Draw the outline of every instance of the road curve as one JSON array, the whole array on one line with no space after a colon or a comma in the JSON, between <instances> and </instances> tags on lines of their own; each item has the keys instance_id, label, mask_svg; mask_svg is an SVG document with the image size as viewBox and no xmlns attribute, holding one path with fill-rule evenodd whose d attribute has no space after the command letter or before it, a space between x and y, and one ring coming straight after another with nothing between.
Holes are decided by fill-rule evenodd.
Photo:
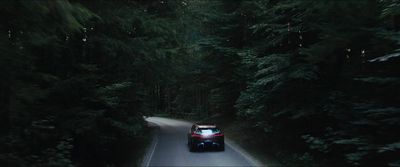
<instances>
[{"instance_id":1,"label":"road curve","mask_svg":"<svg viewBox=\"0 0 400 167\"><path fill-rule=\"evenodd\" d=\"M240 167L249 166L261 166L259 163L242 149L235 145L227 139L225 142L225 151L220 152L216 151L194 152L190 152L187 146L187 134L192 124L188 122L172 119L157 117L150 117L145 120L150 124L157 126L158 128L154 135L154 139L145 156L142 165L146 167L149 166L242 166Z\"/></svg>"}]
</instances>

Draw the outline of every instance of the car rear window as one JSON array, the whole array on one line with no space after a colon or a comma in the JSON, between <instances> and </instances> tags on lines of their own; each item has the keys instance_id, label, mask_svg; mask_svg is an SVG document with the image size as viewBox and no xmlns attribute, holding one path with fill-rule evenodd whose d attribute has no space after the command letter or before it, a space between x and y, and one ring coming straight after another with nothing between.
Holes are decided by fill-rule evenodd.
<instances>
[{"instance_id":1,"label":"car rear window","mask_svg":"<svg viewBox=\"0 0 400 167\"><path fill-rule=\"evenodd\" d=\"M211 134L220 133L220 130L216 128L203 128L199 129L202 134L207 135Z\"/></svg>"}]
</instances>

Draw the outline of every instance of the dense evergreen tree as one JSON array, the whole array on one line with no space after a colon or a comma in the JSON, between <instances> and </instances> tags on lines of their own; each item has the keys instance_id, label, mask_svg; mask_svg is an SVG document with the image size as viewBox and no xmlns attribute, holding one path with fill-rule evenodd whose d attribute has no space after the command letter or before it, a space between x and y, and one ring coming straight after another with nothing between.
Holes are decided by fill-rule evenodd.
<instances>
[{"instance_id":1,"label":"dense evergreen tree","mask_svg":"<svg viewBox=\"0 0 400 167\"><path fill-rule=\"evenodd\" d=\"M179 41L176 37L176 24L170 21L175 19L173 8L167 9L155 2L127 1L76 1L59 0L55 1L23 1L1 2L2 23L1 28L4 36L1 41L1 50L5 52L1 57L1 87L2 143L0 159L2 166L78 166L123 165L133 158L142 156L143 146L147 134L142 116L146 111L146 104L155 100L146 98L152 95L146 91L154 91L153 86L163 82L176 73L174 70L179 63L175 58L181 55L177 50Z\"/></svg>"},{"instance_id":2,"label":"dense evergreen tree","mask_svg":"<svg viewBox=\"0 0 400 167\"><path fill-rule=\"evenodd\" d=\"M253 139L251 144L266 148L286 165L379 165L398 166L399 142L400 114L399 64L400 50L400 2L395 0L338 1L328 0L311 1L307 0L237 0L106 0L94 1L72 0L42 0L38 1L16 0L12 1L0 1L0 51L0 131L0 166L99 166L128 164L129 159L141 157L148 134L143 116L159 113L203 118L215 115L235 117L242 122L241 130Z\"/></svg>"},{"instance_id":3,"label":"dense evergreen tree","mask_svg":"<svg viewBox=\"0 0 400 167\"><path fill-rule=\"evenodd\" d=\"M379 57L398 48L395 38L383 34L395 34L394 26L399 23L385 23L382 19L393 6L392 2L381 3L374 1L287 1L249 2L250 6L254 7L253 14L256 21L249 29L253 30L254 37L249 48L243 52L244 60L252 74L249 78L249 85L237 101L240 116L248 119L253 126L259 129L261 133L265 133L265 138L258 142L282 143L286 146L277 145L275 150L289 154L284 150L298 150L297 163L308 162L304 160L313 160L310 156L321 160L322 164L349 165L383 165L386 160L388 164L394 165L398 163L395 157L398 151L396 144L400 136L390 133L395 129L399 129L398 125L382 120L389 119L398 119L398 95L386 91L399 92L392 87L398 82L398 68L393 64L398 64L397 53L391 54L392 59L385 59L390 55ZM379 134L388 134L381 138ZM382 8L385 4L391 7Z\"/></svg>"}]
</instances>

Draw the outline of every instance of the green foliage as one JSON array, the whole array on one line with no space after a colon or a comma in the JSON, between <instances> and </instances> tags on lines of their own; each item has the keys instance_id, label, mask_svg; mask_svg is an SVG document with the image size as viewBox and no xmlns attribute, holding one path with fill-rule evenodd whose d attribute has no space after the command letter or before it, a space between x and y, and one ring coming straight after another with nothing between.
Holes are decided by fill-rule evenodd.
<instances>
[{"instance_id":1,"label":"green foliage","mask_svg":"<svg viewBox=\"0 0 400 167\"><path fill-rule=\"evenodd\" d=\"M170 38L171 33L159 28L158 20L148 21L153 16L143 11L150 4L143 4L139 7L132 8L128 2L117 2L111 3L103 1L92 4L88 2L59 0L55 1L19 1L1 2L1 15L3 22L0 28L5 34L0 41L0 50L6 53L0 56L2 73L0 100L1 127L2 133L0 139L4 144L0 148L0 166L99 166L127 164L133 158L139 158L144 150L142 146L147 135L147 131L141 110L143 99L141 94L145 84L161 77L158 72L163 70L143 72L145 65L159 66L154 60L165 55L148 53L156 45L163 45L170 41L159 42L159 36L165 33L164 38ZM143 80L138 76L152 75L155 78ZM138 29L145 26L152 26L152 29ZM163 30L156 36L151 36L158 30ZM164 63L165 58L156 62ZM118 8L108 8L111 4Z\"/></svg>"},{"instance_id":2,"label":"green foliage","mask_svg":"<svg viewBox=\"0 0 400 167\"><path fill-rule=\"evenodd\" d=\"M391 0L382 0L381 3L383 3L384 7L384 10L383 8L381 16L384 18L395 16L398 15L396 16L400 15L399 8L400 10L400 2Z\"/></svg>"},{"instance_id":3,"label":"green foliage","mask_svg":"<svg viewBox=\"0 0 400 167\"><path fill-rule=\"evenodd\" d=\"M265 0L254 1L248 0L233 1L223 0L175 0L153 1L132 0L114 1L49 0L35 1L0 1L0 17L2 21L0 39L0 121L1 129L0 166L117 166L126 165L128 156L140 157L147 130L142 116L161 113L173 116L198 116L205 117L217 114L225 114L239 118L256 134L258 139L254 141L282 158L285 165L317 166L321 164L395 166L399 164L396 156L399 152L399 122L399 35L400 23L399 2L394 0L337 1L283 0L279 1Z\"/></svg>"},{"instance_id":4,"label":"green foliage","mask_svg":"<svg viewBox=\"0 0 400 167\"><path fill-rule=\"evenodd\" d=\"M398 73L393 71L398 70L397 45L396 31L392 29L397 25L395 8L397 8L397 1L298 1L286 0L284 1L259 1L255 2L245 1L242 5L246 12L242 14L251 21L246 27L252 35L245 49L240 52L243 66L246 70L247 88L242 92L235 105L238 110L238 116L247 120L250 125L264 133L264 140L273 146L264 149L276 150L285 154L296 152L309 152L309 156L314 157L316 161L310 163L334 164L339 165L387 165L396 162L394 157L398 150L392 147L392 152L385 154L380 154L378 150L397 141L399 135L387 135L400 126L393 124L399 118L397 114L398 105L395 101L399 96L392 93L400 91L396 87L398 80ZM302 162L300 156L292 156L296 159L287 164ZM291 146L273 147L278 143ZM357 106L361 103L366 106Z\"/></svg>"}]
</instances>

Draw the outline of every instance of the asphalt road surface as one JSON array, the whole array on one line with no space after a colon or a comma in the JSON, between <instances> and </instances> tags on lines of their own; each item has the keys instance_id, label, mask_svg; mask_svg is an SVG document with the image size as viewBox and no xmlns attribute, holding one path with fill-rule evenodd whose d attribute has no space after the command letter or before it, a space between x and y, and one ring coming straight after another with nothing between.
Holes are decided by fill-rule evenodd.
<instances>
[{"instance_id":1,"label":"asphalt road surface","mask_svg":"<svg viewBox=\"0 0 400 167\"><path fill-rule=\"evenodd\" d=\"M151 124L158 127L154 135L154 139L147 152L143 161L142 166L214 166L263 166L256 160L242 149L225 137L225 151L214 151L194 152L190 152L187 145L187 134L192 124L193 123L178 120L156 117L150 117L145 120Z\"/></svg>"}]
</instances>

